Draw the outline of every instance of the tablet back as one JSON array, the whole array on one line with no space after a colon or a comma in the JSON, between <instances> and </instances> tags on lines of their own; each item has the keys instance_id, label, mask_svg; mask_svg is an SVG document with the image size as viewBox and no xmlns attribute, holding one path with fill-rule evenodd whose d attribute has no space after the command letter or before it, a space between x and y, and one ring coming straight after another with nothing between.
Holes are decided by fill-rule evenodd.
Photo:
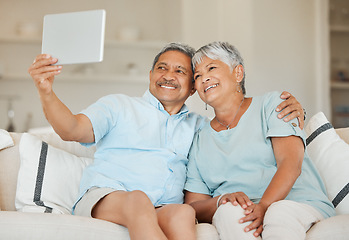
<instances>
[{"instance_id":1,"label":"tablet back","mask_svg":"<svg viewBox=\"0 0 349 240\"><path fill-rule=\"evenodd\" d=\"M52 56L58 59L57 65L83 63L101 62L103 59L104 43L105 21L105 10L94 10L88 11L45 15L44 19L42 45L42 53L50 54Z\"/></svg>"}]
</instances>

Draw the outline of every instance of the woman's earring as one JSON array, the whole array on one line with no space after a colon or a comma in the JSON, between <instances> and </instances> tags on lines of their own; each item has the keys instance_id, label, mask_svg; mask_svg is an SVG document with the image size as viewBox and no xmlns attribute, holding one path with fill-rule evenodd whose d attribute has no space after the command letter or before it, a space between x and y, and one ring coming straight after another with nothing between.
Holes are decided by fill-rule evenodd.
<instances>
[{"instance_id":1,"label":"woman's earring","mask_svg":"<svg viewBox=\"0 0 349 240\"><path fill-rule=\"evenodd\" d=\"M239 81L236 86L236 91L240 93L242 89L241 87L241 83Z\"/></svg>"},{"instance_id":2,"label":"woman's earring","mask_svg":"<svg viewBox=\"0 0 349 240\"><path fill-rule=\"evenodd\" d=\"M205 103L205 110L207 110L207 103Z\"/></svg>"}]
</instances>

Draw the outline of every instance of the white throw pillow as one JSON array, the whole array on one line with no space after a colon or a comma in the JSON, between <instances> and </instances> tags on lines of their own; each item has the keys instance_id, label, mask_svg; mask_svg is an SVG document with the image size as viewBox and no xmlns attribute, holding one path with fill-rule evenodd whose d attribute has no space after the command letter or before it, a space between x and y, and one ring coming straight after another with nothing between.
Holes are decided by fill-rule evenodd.
<instances>
[{"instance_id":1,"label":"white throw pillow","mask_svg":"<svg viewBox=\"0 0 349 240\"><path fill-rule=\"evenodd\" d=\"M0 150L2 150L2 149L14 146L14 143L12 138L9 133L5 130L4 129L0 129Z\"/></svg>"},{"instance_id":2,"label":"white throw pillow","mask_svg":"<svg viewBox=\"0 0 349 240\"><path fill-rule=\"evenodd\" d=\"M78 197L80 180L82 175L83 169L92 162L92 158L78 157L62 150L51 146L41 140L37 137L26 133L25 132L21 138L19 146L20 160L20 168L18 173L18 177L15 204L17 210L25 212L49 212L65 214L71 214L72 207Z\"/></svg>"},{"instance_id":3,"label":"white throw pillow","mask_svg":"<svg viewBox=\"0 0 349 240\"><path fill-rule=\"evenodd\" d=\"M329 198L335 206L337 214L349 214L349 145L340 138L333 127L322 112L319 112L310 119L305 129L308 136L307 141L307 149L308 153L318 170L325 184Z\"/></svg>"}]
</instances>

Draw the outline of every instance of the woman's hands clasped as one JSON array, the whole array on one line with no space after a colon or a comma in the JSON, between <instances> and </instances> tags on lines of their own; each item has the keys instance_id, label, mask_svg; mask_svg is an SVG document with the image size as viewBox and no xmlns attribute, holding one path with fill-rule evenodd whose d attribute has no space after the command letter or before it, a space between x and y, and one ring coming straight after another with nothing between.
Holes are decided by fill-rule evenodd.
<instances>
[{"instance_id":1,"label":"woman's hands clasped","mask_svg":"<svg viewBox=\"0 0 349 240\"><path fill-rule=\"evenodd\" d=\"M225 195L221 196L217 202L217 208L222 204L224 204L228 202L230 202L235 206L239 205L244 209L245 209L249 206L253 205L253 203L248 197L245 193L241 192L236 192L232 193L224 194Z\"/></svg>"},{"instance_id":2,"label":"woman's hands clasped","mask_svg":"<svg viewBox=\"0 0 349 240\"><path fill-rule=\"evenodd\" d=\"M254 204L246 208L245 213L246 217L241 218L239 222L242 223L252 221L252 223L247 226L244 230L248 232L255 229L257 230L252 234L256 237L257 237L262 233L263 229L263 222L264 216L267 210L268 206L261 204L263 203L257 203L259 204Z\"/></svg>"},{"instance_id":3,"label":"woman's hands clasped","mask_svg":"<svg viewBox=\"0 0 349 240\"><path fill-rule=\"evenodd\" d=\"M247 232L256 229L256 231L252 234L256 237L257 237L262 233L263 229L263 221L265 213L268 207L268 206L263 205L262 203L256 204L253 203L244 192L236 192L234 193L224 194L217 202L217 207L228 202L230 202L235 206L239 205L246 211L244 212L246 216L240 219L239 223L252 222L244 229L246 233Z\"/></svg>"}]
</instances>

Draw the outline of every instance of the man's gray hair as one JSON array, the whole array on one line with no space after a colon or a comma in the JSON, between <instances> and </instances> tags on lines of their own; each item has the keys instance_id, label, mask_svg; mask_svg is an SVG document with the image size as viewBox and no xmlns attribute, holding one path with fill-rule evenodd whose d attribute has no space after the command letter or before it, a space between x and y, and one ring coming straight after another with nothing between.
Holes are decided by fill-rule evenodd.
<instances>
[{"instance_id":1,"label":"man's gray hair","mask_svg":"<svg viewBox=\"0 0 349 240\"><path fill-rule=\"evenodd\" d=\"M162 54L168 51L177 51L181 52L186 55L190 57L190 59L192 58L196 50L188 45L181 43L172 42L164 46L162 50L155 56L152 67L152 71L153 71L155 66L159 59ZM191 64L192 71L193 73L193 65Z\"/></svg>"},{"instance_id":2,"label":"man's gray hair","mask_svg":"<svg viewBox=\"0 0 349 240\"><path fill-rule=\"evenodd\" d=\"M230 44L226 42L213 42L204 46L197 50L192 59L192 64L195 70L195 66L200 63L204 57L207 57L214 60L218 60L223 62L229 66L232 72L236 66L241 65L243 66L244 70L244 75L241 84L242 91L244 95L246 94L245 85L245 69L243 59L237 48Z\"/></svg>"}]
</instances>

